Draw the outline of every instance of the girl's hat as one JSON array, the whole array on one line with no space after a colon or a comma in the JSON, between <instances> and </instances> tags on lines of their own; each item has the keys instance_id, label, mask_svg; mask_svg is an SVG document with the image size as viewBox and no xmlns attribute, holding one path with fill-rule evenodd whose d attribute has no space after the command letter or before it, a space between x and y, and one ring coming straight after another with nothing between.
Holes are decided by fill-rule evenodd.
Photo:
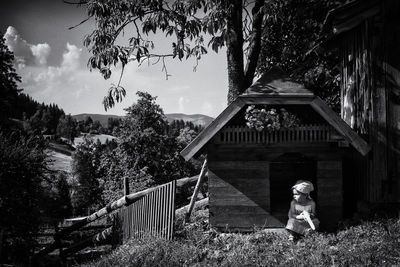
<instances>
[{"instance_id":1,"label":"girl's hat","mask_svg":"<svg viewBox=\"0 0 400 267\"><path fill-rule=\"evenodd\" d=\"M291 188L301 193L305 194L309 194L310 192L314 190L313 184L311 182L303 180L300 180L296 182L296 184Z\"/></svg>"}]
</instances>

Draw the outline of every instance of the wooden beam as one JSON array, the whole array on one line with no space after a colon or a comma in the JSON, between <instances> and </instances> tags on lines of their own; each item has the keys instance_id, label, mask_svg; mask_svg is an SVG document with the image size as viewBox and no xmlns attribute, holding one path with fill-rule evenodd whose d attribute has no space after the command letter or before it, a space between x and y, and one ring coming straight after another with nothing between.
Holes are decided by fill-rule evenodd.
<instances>
[{"instance_id":1,"label":"wooden beam","mask_svg":"<svg viewBox=\"0 0 400 267\"><path fill-rule=\"evenodd\" d=\"M333 111L325 102L318 97L316 97L311 103L312 108L326 120L330 124L341 134L342 134L349 143L358 151L364 156L370 151L370 147L365 140L360 137L348 124L340 118L338 114Z\"/></svg>"},{"instance_id":2,"label":"wooden beam","mask_svg":"<svg viewBox=\"0 0 400 267\"><path fill-rule=\"evenodd\" d=\"M236 114L244 107L245 103L239 98L238 98L233 102L214 120L186 147L180 152L181 156L188 160L194 156L215 134Z\"/></svg>"},{"instance_id":3,"label":"wooden beam","mask_svg":"<svg viewBox=\"0 0 400 267\"><path fill-rule=\"evenodd\" d=\"M189 222L190 220L190 216L197 198L198 192L200 188L200 186L205 175L207 170L207 159L205 159L199 176L198 180L193 193L188 209L185 218L185 222Z\"/></svg>"},{"instance_id":4,"label":"wooden beam","mask_svg":"<svg viewBox=\"0 0 400 267\"><path fill-rule=\"evenodd\" d=\"M109 242L113 233L113 227L110 227L106 229L93 236L86 239L78 243L73 245L67 249L63 250L63 255L66 256L73 253L77 252L89 246L101 244L104 244L105 242Z\"/></svg>"},{"instance_id":5,"label":"wooden beam","mask_svg":"<svg viewBox=\"0 0 400 267\"><path fill-rule=\"evenodd\" d=\"M195 202L195 205L196 209L204 209L207 204L208 206L209 200L209 198L207 197ZM176 210L176 216L179 217L186 215L186 213L189 207L189 205L186 205Z\"/></svg>"},{"instance_id":6,"label":"wooden beam","mask_svg":"<svg viewBox=\"0 0 400 267\"><path fill-rule=\"evenodd\" d=\"M246 104L257 104L278 105L306 105L310 104L313 100L315 96L314 95L304 94L295 95L291 94L293 95L279 95L273 96L275 95L267 96L240 96L239 98Z\"/></svg>"}]
</instances>

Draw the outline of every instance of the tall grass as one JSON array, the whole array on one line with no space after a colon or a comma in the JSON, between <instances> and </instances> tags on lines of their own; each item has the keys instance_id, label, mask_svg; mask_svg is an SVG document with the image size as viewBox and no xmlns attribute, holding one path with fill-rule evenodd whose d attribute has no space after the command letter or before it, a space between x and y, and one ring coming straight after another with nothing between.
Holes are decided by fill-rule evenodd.
<instances>
[{"instance_id":1,"label":"tall grass","mask_svg":"<svg viewBox=\"0 0 400 267\"><path fill-rule=\"evenodd\" d=\"M201 214L197 213L195 222L184 227L178 227L176 237L172 242L151 237L140 240L133 240L121 246L111 253L94 262L87 264L87 266L367 266L385 266L400 265L400 220L391 220L368 222L346 229L334 234L315 233L307 236L296 243L289 242L285 234L270 233L262 230L249 234L222 234L208 228L205 211Z\"/></svg>"}]
</instances>

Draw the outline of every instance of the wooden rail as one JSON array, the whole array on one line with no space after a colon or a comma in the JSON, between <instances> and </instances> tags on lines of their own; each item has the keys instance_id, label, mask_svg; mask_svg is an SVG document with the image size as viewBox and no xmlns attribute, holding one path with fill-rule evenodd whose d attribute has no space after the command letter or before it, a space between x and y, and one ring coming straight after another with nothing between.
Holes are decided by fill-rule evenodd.
<instances>
[{"instance_id":1,"label":"wooden rail","mask_svg":"<svg viewBox=\"0 0 400 267\"><path fill-rule=\"evenodd\" d=\"M220 131L220 132L217 136L216 143L223 144L260 144L295 143L324 142L328 142L337 141L337 136L335 130L329 125L301 125L301 126L273 131L258 131L242 126L234 126L226 127Z\"/></svg>"}]
</instances>

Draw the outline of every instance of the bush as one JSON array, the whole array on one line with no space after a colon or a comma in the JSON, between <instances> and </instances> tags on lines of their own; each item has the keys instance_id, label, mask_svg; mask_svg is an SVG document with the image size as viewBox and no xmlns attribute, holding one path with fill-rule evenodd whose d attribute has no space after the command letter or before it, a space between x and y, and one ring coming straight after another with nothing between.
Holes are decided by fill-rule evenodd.
<instances>
[{"instance_id":1,"label":"bush","mask_svg":"<svg viewBox=\"0 0 400 267\"><path fill-rule=\"evenodd\" d=\"M0 133L0 229L5 235L5 245L12 262L23 259L27 255L34 244L34 240L32 236L38 229L41 212L40 203L43 198L43 183L45 176L47 159L44 150L44 143L42 139L30 136L25 136L16 132L9 134Z\"/></svg>"}]
</instances>

